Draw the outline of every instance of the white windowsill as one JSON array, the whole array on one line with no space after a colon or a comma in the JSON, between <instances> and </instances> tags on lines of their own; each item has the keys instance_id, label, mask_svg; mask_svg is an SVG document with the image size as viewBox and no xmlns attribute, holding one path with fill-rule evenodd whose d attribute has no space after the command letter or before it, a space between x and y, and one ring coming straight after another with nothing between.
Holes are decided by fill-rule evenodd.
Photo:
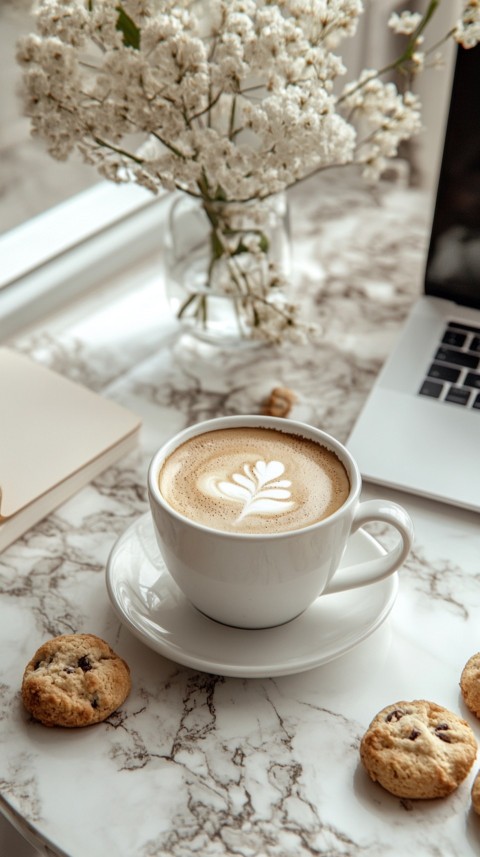
<instances>
[{"instance_id":1,"label":"white windowsill","mask_svg":"<svg viewBox=\"0 0 480 857\"><path fill-rule=\"evenodd\" d=\"M167 193L157 197L133 184L118 186L109 182L102 182L0 237L0 252L3 263L0 272L0 342L7 340L22 329L97 286L136 261L159 249L162 229L165 219Z\"/></svg>"}]
</instances>

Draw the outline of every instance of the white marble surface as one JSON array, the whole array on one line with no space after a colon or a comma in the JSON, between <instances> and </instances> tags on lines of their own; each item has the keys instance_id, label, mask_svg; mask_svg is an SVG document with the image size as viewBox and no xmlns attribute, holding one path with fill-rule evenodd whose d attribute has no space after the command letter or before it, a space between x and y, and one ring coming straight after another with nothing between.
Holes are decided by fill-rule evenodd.
<instances>
[{"instance_id":1,"label":"white marble surface","mask_svg":"<svg viewBox=\"0 0 480 857\"><path fill-rule=\"evenodd\" d=\"M164 857L231 855L277 857L319 855L468 857L480 851L480 822L470 809L469 789L476 769L449 799L423 802L400 801L370 782L359 764L358 743L371 718L382 706L401 699L428 698L466 716L480 741L480 725L462 704L457 682L466 659L480 648L478 634L480 533L477 515L372 486L365 487L364 496L385 495L404 503L416 526L416 545L400 574L399 596L387 621L355 649L335 661L297 675L254 679L226 678L184 668L150 649L121 625L107 598L104 566L116 538L147 510L146 469L153 451L168 435L194 421L223 414L259 412L263 398L277 382L291 387L299 393L303 417L345 440L376 374L420 285L429 200L417 193L393 188L371 191L331 175L322 183L310 183L292 197L297 287L308 315L317 317L324 331L319 344L227 355L211 364L181 351L162 293L157 259L150 259L105 291L20 336L10 345L140 412L144 423L139 447L0 555L0 639L2 655L0 694L0 787L2 808L45 853L82 857ZM99 726L76 730L47 729L29 719L22 707L19 692L23 668L39 644L50 636L73 631L99 633L131 664L133 692L119 711ZM388 541L390 534L378 527L377 538Z\"/></svg>"}]
</instances>

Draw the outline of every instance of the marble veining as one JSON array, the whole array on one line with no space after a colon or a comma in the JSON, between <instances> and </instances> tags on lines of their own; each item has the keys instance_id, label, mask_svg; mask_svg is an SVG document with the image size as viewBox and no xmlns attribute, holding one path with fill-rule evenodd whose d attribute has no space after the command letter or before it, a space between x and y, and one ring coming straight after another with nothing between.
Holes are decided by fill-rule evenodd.
<instances>
[{"instance_id":1,"label":"marble veining","mask_svg":"<svg viewBox=\"0 0 480 857\"><path fill-rule=\"evenodd\" d=\"M171 434L193 422L225 414L259 412L272 387L282 383L298 394L293 414L345 440L377 373L420 287L429 213L429 197L394 184L370 189L354 175L331 173L291 193L296 293L301 296L306 318L317 320L320 332L311 344L230 352L219 359L179 337L162 291L157 260L146 260L131 289L126 288L38 325L9 345L139 412L144 422L138 448L109 469L0 555L0 635L2 654L0 681L0 807L45 854L73 857L177 857L233 855L259 857L403 857L407 853L436 857L467 857L480 851L480 820L470 812L469 790L476 768L453 796L444 801L400 801L370 782L359 764L358 747L362 733L380 707L400 699L430 698L466 716L480 741L480 723L464 708L457 685L464 662L479 648L478 623L480 592L478 516L396 492L365 486L364 497L386 496L407 506L416 527L416 544L400 575L399 596L387 623L346 655L304 674L262 679L227 678L187 669L156 654L121 625L108 600L104 577L106 560L117 537L148 508L145 473L154 450ZM130 663L134 688L123 706L103 724L83 730L47 729L30 720L21 705L20 686L24 667L38 645L49 636L76 631L95 632L106 639ZM373 534L387 546L393 537L386 526L376 525Z\"/></svg>"}]
</instances>

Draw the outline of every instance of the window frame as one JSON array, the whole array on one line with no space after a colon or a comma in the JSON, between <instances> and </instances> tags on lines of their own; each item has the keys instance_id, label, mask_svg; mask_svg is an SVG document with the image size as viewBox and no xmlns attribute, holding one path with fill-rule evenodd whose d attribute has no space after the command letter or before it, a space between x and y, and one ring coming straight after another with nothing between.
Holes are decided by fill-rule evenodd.
<instances>
[{"instance_id":1,"label":"window frame","mask_svg":"<svg viewBox=\"0 0 480 857\"><path fill-rule=\"evenodd\" d=\"M157 196L134 184L117 185L106 181L100 182L0 236L0 257L3 261L0 271L0 343L7 341L25 328L102 285L128 266L160 249L160 238L166 219L166 202L170 195L164 191Z\"/></svg>"}]
</instances>

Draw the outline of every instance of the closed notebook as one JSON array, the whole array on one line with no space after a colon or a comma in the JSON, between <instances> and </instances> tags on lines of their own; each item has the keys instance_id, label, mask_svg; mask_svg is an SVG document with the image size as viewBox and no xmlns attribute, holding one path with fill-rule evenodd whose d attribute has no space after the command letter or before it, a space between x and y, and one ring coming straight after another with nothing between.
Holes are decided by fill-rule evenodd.
<instances>
[{"instance_id":1,"label":"closed notebook","mask_svg":"<svg viewBox=\"0 0 480 857\"><path fill-rule=\"evenodd\" d=\"M140 426L139 417L123 407L54 372L26 357L6 348L0 348L0 551L4 548L134 446Z\"/></svg>"}]
</instances>

